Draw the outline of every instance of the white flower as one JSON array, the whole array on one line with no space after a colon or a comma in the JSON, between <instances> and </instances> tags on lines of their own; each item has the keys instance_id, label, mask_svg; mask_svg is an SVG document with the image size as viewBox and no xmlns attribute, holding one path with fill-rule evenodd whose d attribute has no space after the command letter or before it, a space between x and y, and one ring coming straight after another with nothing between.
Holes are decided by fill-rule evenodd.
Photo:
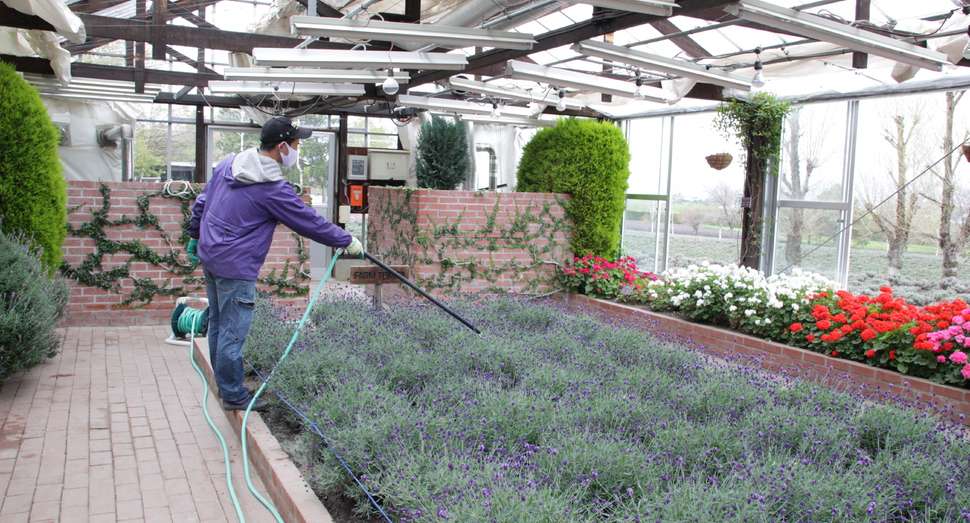
<instances>
[{"instance_id":1,"label":"white flower","mask_svg":"<svg viewBox=\"0 0 970 523\"><path fill-rule=\"evenodd\" d=\"M732 304L729 308L729 311L732 312L736 311L738 309L737 306L733 305Z\"/></svg>"},{"instance_id":2,"label":"white flower","mask_svg":"<svg viewBox=\"0 0 970 523\"><path fill-rule=\"evenodd\" d=\"M744 311L744 314L749 317L754 314L756 313L756 311L752 309L748 309Z\"/></svg>"}]
</instances>

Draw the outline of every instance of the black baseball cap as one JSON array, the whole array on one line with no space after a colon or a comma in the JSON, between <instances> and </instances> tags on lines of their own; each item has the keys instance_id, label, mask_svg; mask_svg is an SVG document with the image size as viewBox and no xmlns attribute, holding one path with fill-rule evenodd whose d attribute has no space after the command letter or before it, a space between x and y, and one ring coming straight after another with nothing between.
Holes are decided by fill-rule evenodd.
<instances>
[{"instance_id":1,"label":"black baseball cap","mask_svg":"<svg viewBox=\"0 0 970 523\"><path fill-rule=\"evenodd\" d=\"M275 143L296 138L302 139L309 138L312 134L312 130L294 126L291 120L284 116L278 116L269 120L263 125L260 139L262 143Z\"/></svg>"}]
</instances>

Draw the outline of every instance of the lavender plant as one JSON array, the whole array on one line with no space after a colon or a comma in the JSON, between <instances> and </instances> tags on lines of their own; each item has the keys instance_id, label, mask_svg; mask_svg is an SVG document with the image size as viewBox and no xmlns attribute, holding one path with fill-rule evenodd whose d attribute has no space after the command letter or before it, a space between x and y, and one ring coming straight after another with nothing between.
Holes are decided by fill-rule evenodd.
<instances>
[{"instance_id":1,"label":"lavender plant","mask_svg":"<svg viewBox=\"0 0 970 523\"><path fill-rule=\"evenodd\" d=\"M313 422L305 432L305 447L315 459L309 481L320 495L346 495L358 500L357 510L364 515L374 510L334 456L336 451L395 521L526 522L655 521L917 522L970 520L970 451L955 427L927 412L884 395L868 398L790 377L767 375L739 358L714 361L675 338L652 336L632 326L567 311L557 302L521 302L505 298L472 303L456 301L448 304L485 333L477 336L435 308L417 305L374 311L365 303L335 299L316 304L311 322L269 385ZM279 311L260 304L246 351L249 359L266 372L280 355L294 326L283 323Z\"/></svg>"}]
</instances>

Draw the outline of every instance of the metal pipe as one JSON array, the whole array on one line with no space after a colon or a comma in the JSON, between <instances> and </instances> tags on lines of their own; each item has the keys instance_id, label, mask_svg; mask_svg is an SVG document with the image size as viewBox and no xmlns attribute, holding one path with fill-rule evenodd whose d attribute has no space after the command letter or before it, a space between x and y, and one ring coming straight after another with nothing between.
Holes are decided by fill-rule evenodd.
<instances>
[{"instance_id":1,"label":"metal pipe","mask_svg":"<svg viewBox=\"0 0 970 523\"><path fill-rule=\"evenodd\" d=\"M134 134L131 126L127 124L121 124L99 129L97 130L97 141L100 147L112 146L111 147L117 146L119 139L122 147L121 152L121 181L133 181L134 154L133 143Z\"/></svg>"},{"instance_id":2,"label":"metal pipe","mask_svg":"<svg viewBox=\"0 0 970 523\"><path fill-rule=\"evenodd\" d=\"M497 163L497 156L493 147L490 144L480 143L475 145L475 150L489 153L489 171L488 186L490 191L495 191L497 187L497 172L498 168Z\"/></svg>"},{"instance_id":3,"label":"metal pipe","mask_svg":"<svg viewBox=\"0 0 970 523\"><path fill-rule=\"evenodd\" d=\"M407 285L437 306L449 314L469 328L478 334L482 333L469 322L445 305L420 288L390 267L368 253L364 252L364 257L378 265L381 268L400 280Z\"/></svg>"}]
</instances>

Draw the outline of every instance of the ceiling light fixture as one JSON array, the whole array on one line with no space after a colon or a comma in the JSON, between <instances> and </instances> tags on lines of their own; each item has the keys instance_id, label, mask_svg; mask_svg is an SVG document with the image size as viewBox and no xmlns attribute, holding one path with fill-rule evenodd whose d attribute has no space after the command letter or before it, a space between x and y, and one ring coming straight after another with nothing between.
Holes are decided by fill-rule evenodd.
<instances>
[{"instance_id":1,"label":"ceiling light fixture","mask_svg":"<svg viewBox=\"0 0 970 523\"><path fill-rule=\"evenodd\" d=\"M941 71L943 65L950 63L944 54L928 50L924 48L833 21L819 16L754 0L745 0L740 2L722 7L725 11L740 18L809 38L832 43L862 52L936 71Z\"/></svg>"},{"instance_id":2,"label":"ceiling light fixture","mask_svg":"<svg viewBox=\"0 0 970 523\"><path fill-rule=\"evenodd\" d=\"M567 2L575 4L577 3L618 10L655 15L665 17L673 15L673 7L681 7L672 1L656 0L566 0Z\"/></svg>"},{"instance_id":3,"label":"ceiling light fixture","mask_svg":"<svg viewBox=\"0 0 970 523\"><path fill-rule=\"evenodd\" d=\"M751 85L756 88L761 88L766 84L766 80L763 71L763 64L760 58L760 54L762 50L760 46L755 49L757 57L754 66L755 73L751 81Z\"/></svg>"},{"instance_id":4,"label":"ceiling light fixture","mask_svg":"<svg viewBox=\"0 0 970 523\"><path fill-rule=\"evenodd\" d=\"M564 101L565 99L565 92L561 88L558 92L558 96L559 100L556 106L557 111L561 112L566 109L566 105Z\"/></svg>"},{"instance_id":5,"label":"ceiling light fixture","mask_svg":"<svg viewBox=\"0 0 970 523\"><path fill-rule=\"evenodd\" d=\"M503 116L496 118L488 116L473 114L461 114L461 120L465 122L471 122L485 124L504 124L531 127L551 127L556 125L556 120L509 116ZM431 111L432 115L448 117L453 117L454 113Z\"/></svg>"},{"instance_id":6,"label":"ceiling light fixture","mask_svg":"<svg viewBox=\"0 0 970 523\"><path fill-rule=\"evenodd\" d=\"M585 56L592 56L636 66L639 68L671 74L693 79L700 82L708 83L745 91L750 91L750 81L747 77L737 74L710 69L705 66L630 49L626 47L592 40L587 40L574 44L571 49Z\"/></svg>"},{"instance_id":7,"label":"ceiling light fixture","mask_svg":"<svg viewBox=\"0 0 970 523\"><path fill-rule=\"evenodd\" d=\"M558 68L542 66L524 62L509 60L507 64L505 73L515 79L528 80L545 83L561 87L571 87L596 92L632 98L636 89L631 83ZM643 88L644 100L660 103L667 103L663 90L655 88Z\"/></svg>"},{"instance_id":8,"label":"ceiling light fixture","mask_svg":"<svg viewBox=\"0 0 970 523\"><path fill-rule=\"evenodd\" d=\"M307 82L350 83L379 83L392 73L376 70L313 69L257 67L233 68L225 68L223 75L226 80L249 81ZM400 84L407 84L411 78L407 72L393 72L394 79Z\"/></svg>"},{"instance_id":9,"label":"ceiling light fixture","mask_svg":"<svg viewBox=\"0 0 970 523\"><path fill-rule=\"evenodd\" d=\"M163 86L159 84L144 84L143 93L135 93L135 83L115 80L92 79L73 77L69 86L64 86L57 77L30 73L22 73L23 78L38 90L41 95L47 97L70 99L90 99L120 101L138 103L152 103L158 93L162 90Z\"/></svg>"},{"instance_id":10,"label":"ceiling light fixture","mask_svg":"<svg viewBox=\"0 0 970 523\"><path fill-rule=\"evenodd\" d=\"M422 108L433 111L466 114L475 114L491 116L498 108L496 103L482 104L465 101L421 96L405 95L400 95L397 100L398 104L404 106ZM529 109L524 107L505 107L503 111L514 116L529 117Z\"/></svg>"},{"instance_id":11,"label":"ceiling light fixture","mask_svg":"<svg viewBox=\"0 0 970 523\"><path fill-rule=\"evenodd\" d=\"M210 81L208 85L211 92L216 94L241 95L239 96L256 95L277 94L281 96L298 95L315 96L322 95L331 96L361 96L366 93L363 85L355 84L309 83L234 81Z\"/></svg>"},{"instance_id":12,"label":"ceiling light fixture","mask_svg":"<svg viewBox=\"0 0 970 523\"><path fill-rule=\"evenodd\" d=\"M494 30L407 23L306 16L293 16L291 20L293 30L301 36L307 36L387 41L399 43L422 43L454 48L473 47L484 47L526 50L531 50L536 41L532 34Z\"/></svg>"},{"instance_id":13,"label":"ceiling light fixture","mask_svg":"<svg viewBox=\"0 0 970 523\"><path fill-rule=\"evenodd\" d=\"M642 93L641 88L643 84L643 81L638 72L635 83L636 87L636 90L634 94L633 99L638 101L642 101L644 97Z\"/></svg>"},{"instance_id":14,"label":"ceiling light fixture","mask_svg":"<svg viewBox=\"0 0 970 523\"><path fill-rule=\"evenodd\" d=\"M382 89L384 93L390 96L396 95L398 92L400 87L398 81L394 78L393 71L394 70L388 69L387 76L381 85Z\"/></svg>"},{"instance_id":15,"label":"ceiling light fixture","mask_svg":"<svg viewBox=\"0 0 970 523\"><path fill-rule=\"evenodd\" d=\"M392 62L396 68L410 69L462 70L468 63L465 55L454 53L432 53L389 51L365 51L318 49L258 48L253 48L253 58L257 65L281 67L290 66L346 69L385 68Z\"/></svg>"},{"instance_id":16,"label":"ceiling light fixture","mask_svg":"<svg viewBox=\"0 0 970 523\"><path fill-rule=\"evenodd\" d=\"M447 79L447 86L454 90L468 91L499 98L505 98L549 105L554 105L560 100L554 93L536 94L527 90L511 88L500 88L484 82L478 82L456 76ZM567 98L564 102L569 109L578 110L584 108L585 104L581 101Z\"/></svg>"},{"instance_id":17,"label":"ceiling light fixture","mask_svg":"<svg viewBox=\"0 0 970 523\"><path fill-rule=\"evenodd\" d=\"M490 114L491 118L497 118L501 116L501 111L498 104L494 102L492 104L492 110Z\"/></svg>"}]
</instances>

